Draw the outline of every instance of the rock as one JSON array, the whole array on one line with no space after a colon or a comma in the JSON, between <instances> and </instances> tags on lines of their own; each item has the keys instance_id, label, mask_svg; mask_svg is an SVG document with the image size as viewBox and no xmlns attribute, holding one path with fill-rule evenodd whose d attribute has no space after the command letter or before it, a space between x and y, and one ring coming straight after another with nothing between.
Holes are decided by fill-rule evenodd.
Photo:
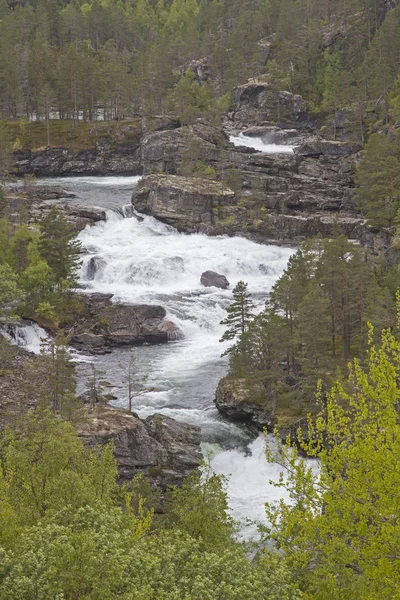
<instances>
[{"instance_id":1,"label":"rock","mask_svg":"<svg viewBox=\"0 0 400 600\"><path fill-rule=\"evenodd\" d=\"M287 91L277 91L266 81L259 79L250 79L247 83L234 88L233 93L234 108L229 115L230 120L243 129L252 125L261 125L275 123L282 127L293 127L311 132L316 130L316 123L311 115L308 103L300 96Z\"/></svg>"},{"instance_id":2,"label":"rock","mask_svg":"<svg viewBox=\"0 0 400 600\"><path fill-rule=\"evenodd\" d=\"M136 132L130 136L134 139L120 144L112 144L104 138L92 148L75 152L65 148L48 148L36 150L15 151L14 156L16 167L16 174L20 176L33 173L38 176L54 176L88 174L96 175L119 174L139 175L141 171L140 166L140 132Z\"/></svg>"},{"instance_id":3,"label":"rock","mask_svg":"<svg viewBox=\"0 0 400 600\"><path fill-rule=\"evenodd\" d=\"M346 157L355 154L361 150L361 145L354 142L328 141L320 139L316 139L315 141L310 141L294 148L294 153L299 156L308 157L318 157L322 156L331 157Z\"/></svg>"},{"instance_id":4,"label":"rock","mask_svg":"<svg viewBox=\"0 0 400 600\"><path fill-rule=\"evenodd\" d=\"M70 192L68 192L57 186L38 185L34 184L32 185L27 185L22 187L22 190L31 201L57 200L59 199L74 198L77 196Z\"/></svg>"},{"instance_id":5,"label":"rock","mask_svg":"<svg viewBox=\"0 0 400 600\"><path fill-rule=\"evenodd\" d=\"M214 211L219 206L233 202L235 194L228 188L215 181L204 179L161 174L148 176L141 180L133 193L132 202L136 210L153 216L164 222L174 226L179 230L188 232L205 231L213 225Z\"/></svg>"},{"instance_id":6,"label":"rock","mask_svg":"<svg viewBox=\"0 0 400 600\"><path fill-rule=\"evenodd\" d=\"M171 340L181 339L184 337L182 331L173 323L165 318L167 313L163 307L154 305L136 305L112 304L110 294L93 294L86 296L81 296L85 307L84 313L71 329L71 344L81 350L88 352L101 352L108 348L129 345L136 345L166 343Z\"/></svg>"},{"instance_id":7,"label":"rock","mask_svg":"<svg viewBox=\"0 0 400 600\"><path fill-rule=\"evenodd\" d=\"M182 127L174 130L156 131L144 136L141 143L141 164L144 175L154 173L165 173L176 174L180 172L183 154L194 142L198 147L203 161L208 165L214 168L221 161L221 152L228 143L228 136L220 129L200 122L187 127Z\"/></svg>"},{"instance_id":8,"label":"rock","mask_svg":"<svg viewBox=\"0 0 400 600\"><path fill-rule=\"evenodd\" d=\"M94 280L96 276L97 273L105 267L106 263L106 262L102 257L94 256L92 257L91 257L86 267L86 278L89 280Z\"/></svg>"},{"instance_id":9,"label":"rock","mask_svg":"<svg viewBox=\"0 0 400 600\"><path fill-rule=\"evenodd\" d=\"M227 289L230 284L225 276L212 271L205 271L201 276L200 282L203 286L208 287L215 287L223 289Z\"/></svg>"},{"instance_id":10,"label":"rock","mask_svg":"<svg viewBox=\"0 0 400 600\"><path fill-rule=\"evenodd\" d=\"M204 85L211 77L211 57L206 57L201 59L196 60L192 60L182 65L177 69L178 73L182 76L188 71L191 71L195 77L195 81L201 85Z\"/></svg>"},{"instance_id":11,"label":"rock","mask_svg":"<svg viewBox=\"0 0 400 600\"><path fill-rule=\"evenodd\" d=\"M274 420L272 412L272 402L268 409L265 401L258 401L254 398L258 396L262 398L264 391L261 385L256 389L249 390L244 379L236 379L228 376L220 380L216 392L215 403L218 410L222 415L232 421L247 422L254 424L257 428L261 430L265 427L271 432L274 427Z\"/></svg>"},{"instance_id":12,"label":"rock","mask_svg":"<svg viewBox=\"0 0 400 600\"><path fill-rule=\"evenodd\" d=\"M142 473L152 482L153 486L165 491L170 485L180 485L187 476L195 469L199 467L202 457L200 446L201 438L200 428L178 422L168 417L159 414L153 415L143 420L128 411L116 408L98 406L94 411L88 411L83 421L77 427L78 433L89 447L108 444L111 440L114 445L114 453L118 463L119 480L122 483L131 481L135 475Z\"/></svg>"}]
</instances>

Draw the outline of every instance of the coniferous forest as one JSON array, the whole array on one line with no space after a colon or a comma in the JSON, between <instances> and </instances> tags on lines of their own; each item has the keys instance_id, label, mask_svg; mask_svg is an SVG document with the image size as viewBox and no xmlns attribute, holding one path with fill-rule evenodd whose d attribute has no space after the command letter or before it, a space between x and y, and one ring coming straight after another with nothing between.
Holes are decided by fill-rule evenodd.
<instances>
[{"instance_id":1,"label":"coniferous forest","mask_svg":"<svg viewBox=\"0 0 400 600\"><path fill-rule=\"evenodd\" d=\"M0 0L0 600L397 600L400 595L400 3L389 0ZM179 342L190 345L182 330L183 292L162 296L165 306L117 300L93 284L107 272L106 258L86 240L85 231L103 227L95 242L106 244L107 222L134 218L144 227L151 223L151 246L161 247L168 235L176 235L174 256L137 268L148 286L166 268L169 282L189 270L180 254L182 239L198 235L203 249L209 240L237 239L249 244L235 260L240 269L255 246L272 245L271 264L258 264L257 277L265 276L265 288L254 293L244 273L230 287L226 277L208 270L201 277L205 291L223 289L226 295L204 306L218 315L212 327L203 315L202 330L223 327L216 362L215 405L230 436L223 450L233 453L236 423L248 441L265 434L265 462L282 473L273 482L281 500L262 496L257 538L247 539L231 512L229 476L217 474L202 456L205 445L218 446L221 440L166 414L139 415L143 394L166 394L166 387L153 385L151 369L158 365L148 347ZM136 177L130 209L93 202L82 207L60 187L70 178ZM117 349L133 349L118 388L96 364ZM37 327L47 335L38 354L28 351L19 332ZM128 258L142 261L149 249L144 243L137 256L126 258L117 280L136 287L137 272L129 272ZM272 270L281 247L293 249L280 272ZM260 152L248 139L262 140ZM198 289L189 299L194 304L201 296Z\"/></svg>"}]
</instances>

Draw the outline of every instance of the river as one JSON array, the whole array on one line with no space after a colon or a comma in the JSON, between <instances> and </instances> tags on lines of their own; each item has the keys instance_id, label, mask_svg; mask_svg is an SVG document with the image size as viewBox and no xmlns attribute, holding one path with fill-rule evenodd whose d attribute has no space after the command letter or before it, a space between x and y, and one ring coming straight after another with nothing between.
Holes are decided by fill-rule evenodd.
<instances>
[{"instance_id":1,"label":"river","mask_svg":"<svg viewBox=\"0 0 400 600\"><path fill-rule=\"evenodd\" d=\"M77 196L71 202L106 208L107 220L85 229L78 235L84 249L81 282L86 290L114 294L114 301L164 305L170 319L179 325L185 335L185 339L164 345L115 350L110 354L94 357L93 361L110 385L109 391L115 396L114 405L127 408L127 368L132 353L135 358L135 377L136 395L133 409L142 417L158 412L201 427L204 452L215 471L228 477L227 491L233 516L244 523L247 519L264 521L264 502L279 499L283 492L270 485L270 479L276 480L279 474L278 468L266 462L264 457L265 439L247 427L228 422L219 415L214 404L214 394L219 380L227 372L227 359L220 356L227 345L218 342L225 328L219 324L226 314L225 309L231 301L231 290L239 280L245 281L258 309L262 307L268 291L283 271L293 249L257 244L240 237L210 237L200 234L182 234L150 217L133 214L130 205L131 192L139 177L72 177L37 180L39 184L58 185ZM230 291L202 287L200 277L204 270L212 270L224 274L230 282ZM99 258L97 271L93 279L88 277L87 264L93 255ZM246 524L243 529L244 538L256 535L256 525ZM82 376L88 373L88 364L80 361L78 369ZM248 138L245 142L259 145L261 141Z\"/></svg>"}]
</instances>

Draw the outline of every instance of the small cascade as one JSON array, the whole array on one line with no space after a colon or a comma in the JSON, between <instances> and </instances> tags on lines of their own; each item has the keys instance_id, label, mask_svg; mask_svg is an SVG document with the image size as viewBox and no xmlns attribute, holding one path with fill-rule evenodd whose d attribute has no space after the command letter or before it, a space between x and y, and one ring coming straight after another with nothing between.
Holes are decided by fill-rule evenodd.
<instances>
[{"instance_id":1,"label":"small cascade","mask_svg":"<svg viewBox=\"0 0 400 600\"><path fill-rule=\"evenodd\" d=\"M27 320L26 322L12 323L7 324L0 327L0 332L11 344L16 345L36 354L40 354L45 346L46 342L50 339L45 330L35 323Z\"/></svg>"},{"instance_id":2,"label":"small cascade","mask_svg":"<svg viewBox=\"0 0 400 600\"><path fill-rule=\"evenodd\" d=\"M268 154L293 154L294 146L288 145L268 143L265 139L260 137L246 136L241 133L229 136L230 142L237 146L242 146L254 149L261 153Z\"/></svg>"}]
</instances>

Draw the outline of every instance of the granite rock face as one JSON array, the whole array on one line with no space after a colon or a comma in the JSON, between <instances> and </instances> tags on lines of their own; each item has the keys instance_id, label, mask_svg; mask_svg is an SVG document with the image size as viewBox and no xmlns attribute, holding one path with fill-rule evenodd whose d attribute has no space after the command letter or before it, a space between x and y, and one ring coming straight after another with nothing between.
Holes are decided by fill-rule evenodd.
<instances>
[{"instance_id":1,"label":"granite rock face","mask_svg":"<svg viewBox=\"0 0 400 600\"><path fill-rule=\"evenodd\" d=\"M200 231L209 232L214 224L214 211L216 207L231 204L234 200L234 193L229 188L222 186L219 182L206 179L161 174L144 177L139 183L132 196L132 203L137 211L151 215L168 224L172 225L181 231L190 232Z\"/></svg>"},{"instance_id":2,"label":"granite rock face","mask_svg":"<svg viewBox=\"0 0 400 600\"><path fill-rule=\"evenodd\" d=\"M266 409L265 403L259 403L252 398L252 392L254 395L254 390L250 391L246 386L245 380L232 378L228 376L220 380L216 391L215 402L217 408L220 413L231 421L248 422L254 425L261 430L265 427L269 430L273 430L274 424L274 418L271 410ZM260 389L258 394L263 395L263 390Z\"/></svg>"},{"instance_id":3,"label":"granite rock face","mask_svg":"<svg viewBox=\"0 0 400 600\"><path fill-rule=\"evenodd\" d=\"M80 350L96 353L101 353L110 348L131 345L166 343L171 340L181 339L184 335L179 328L166 318L166 312L163 307L154 305L137 305L111 304L112 294L93 294L82 297L85 308L84 312L80 319L76 322L71 330L71 344Z\"/></svg>"},{"instance_id":4,"label":"granite rock face","mask_svg":"<svg viewBox=\"0 0 400 600\"><path fill-rule=\"evenodd\" d=\"M131 412L107 406L100 406L92 411L88 411L83 422L77 427L79 435L89 447L104 445L112 441L114 445L114 453L118 463L119 479L121 483L130 481L137 475L142 473L152 482L153 486L164 492L171 485L180 485L193 470L199 467L202 457L200 446L201 438L200 428L178 422L168 417L158 414L153 415L144 420Z\"/></svg>"},{"instance_id":5,"label":"granite rock face","mask_svg":"<svg viewBox=\"0 0 400 600\"><path fill-rule=\"evenodd\" d=\"M293 127L311 132L316 130L315 121L311 115L308 103L300 96L287 91L275 91L268 82L256 79L251 79L246 83L233 89L233 110L228 116L230 121L240 128L244 128L254 125L267 125L276 124L282 128Z\"/></svg>"}]
</instances>

